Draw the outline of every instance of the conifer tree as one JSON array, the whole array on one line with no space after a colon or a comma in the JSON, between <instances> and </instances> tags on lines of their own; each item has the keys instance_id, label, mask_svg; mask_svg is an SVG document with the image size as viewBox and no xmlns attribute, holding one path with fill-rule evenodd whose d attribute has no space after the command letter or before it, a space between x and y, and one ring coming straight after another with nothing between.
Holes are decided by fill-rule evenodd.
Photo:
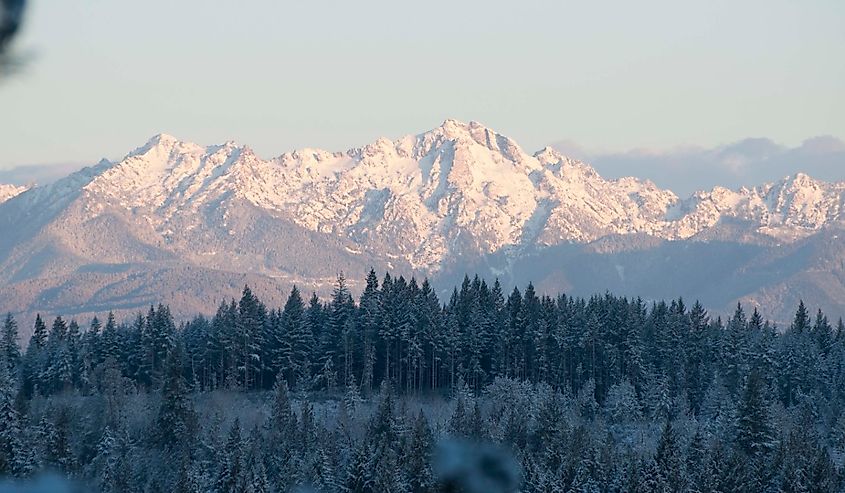
<instances>
[{"instance_id":1,"label":"conifer tree","mask_svg":"<svg viewBox=\"0 0 845 493\"><path fill-rule=\"evenodd\" d=\"M312 367L307 370L309 371L308 378L303 378L306 380L313 378L322 366L321 354L319 352L323 338L326 316L324 307L322 303L315 293L312 293L305 315L308 327L312 335L313 344L309 359Z\"/></svg>"},{"instance_id":2,"label":"conifer tree","mask_svg":"<svg viewBox=\"0 0 845 493\"><path fill-rule=\"evenodd\" d=\"M306 400L301 403L299 423L298 441L301 451L306 454L311 454L316 451L317 433L317 426L315 420L313 404L310 401Z\"/></svg>"},{"instance_id":3,"label":"conifer tree","mask_svg":"<svg viewBox=\"0 0 845 493\"><path fill-rule=\"evenodd\" d=\"M67 344L67 348L70 365L70 370L71 384L75 389L80 387L83 369L82 350L82 339L79 325L75 320L71 320L68 325Z\"/></svg>"},{"instance_id":4,"label":"conifer tree","mask_svg":"<svg viewBox=\"0 0 845 493\"><path fill-rule=\"evenodd\" d=\"M485 438L486 429L484 418L478 400L475 400L473 408L466 421L466 433L472 440L480 441Z\"/></svg>"},{"instance_id":5,"label":"conifer tree","mask_svg":"<svg viewBox=\"0 0 845 493\"><path fill-rule=\"evenodd\" d=\"M459 395L456 399L456 405L448 424L448 430L452 436L465 436L467 431L466 428L468 419L465 399Z\"/></svg>"},{"instance_id":6,"label":"conifer tree","mask_svg":"<svg viewBox=\"0 0 845 493\"><path fill-rule=\"evenodd\" d=\"M392 443L396 437L396 428L393 397L392 390L386 382L382 384L380 392L380 400L377 409L370 422L368 430L368 436L374 443L383 442Z\"/></svg>"},{"instance_id":7,"label":"conifer tree","mask_svg":"<svg viewBox=\"0 0 845 493\"><path fill-rule=\"evenodd\" d=\"M100 357L99 361L102 362L109 358L113 358L116 362L120 356L120 353L117 329L114 313L110 311L108 314L106 323L102 331L102 334L100 338Z\"/></svg>"},{"instance_id":8,"label":"conifer tree","mask_svg":"<svg viewBox=\"0 0 845 493\"><path fill-rule=\"evenodd\" d=\"M747 380L739 407L736 426L737 434L736 440L740 450L752 457L759 457L767 454L774 448L774 439L769 420L768 407L764 393L765 389L763 380L758 371L753 369Z\"/></svg>"},{"instance_id":9,"label":"conifer tree","mask_svg":"<svg viewBox=\"0 0 845 493\"><path fill-rule=\"evenodd\" d=\"M18 339L18 325L11 313L7 313L3 324L2 333L0 333L0 353L5 354L5 358L12 376L16 375L19 367L21 356L20 347Z\"/></svg>"},{"instance_id":10,"label":"conifer tree","mask_svg":"<svg viewBox=\"0 0 845 493\"><path fill-rule=\"evenodd\" d=\"M809 331L811 327L811 323L809 315L807 310L802 299L801 301L800 299L798 308L793 322L791 328L791 330L799 334Z\"/></svg>"},{"instance_id":11,"label":"conifer tree","mask_svg":"<svg viewBox=\"0 0 845 493\"><path fill-rule=\"evenodd\" d=\"M726 328L726 333L723 339L724 343L721 350L723 359L723 376L724 382L729 392L733 395L737 395L745 372L746 355L744 354L744 350L747 346L746 332L747 322L745 314L741 304L737 304L736 309Z\"/></svg>"},{"instance_id":12,"label":"conifer tree","mask_svg":"<svg viewBox=\"0 0 845 493\"><path fill-rule=\"evenodd\" d=\"M197 419L182 373L182 347L177 347L169 357L162 394L162 398L156 421L155 436L156 442L167 448L179 446L189 447L195 435L197 423Z\"/></svg>"},{"instance_id":13,"label":"conifer tree","mask_svg":"<svg viewBox=\"0 0 845 493\"><path fill-rule=\"evenodd\" d=\"M377 275L371 268L366 279L366 285L360 299L359 305L358 328L362 344L362 364L361 387L367 395L372 391L375 380L375 369L377 354L376 342L379 335L379 327L381 323L381 301Z\"/></svg>"},{"instance_id":14,"label":"conifer tree","mask_svg":"<svg viewBox=\"0 0 845 493\"><path fill-rule=\"evenodd\" d=\"M173 489L173 493L199 493L201 490L196 477L191 468L190 459L189 454L183 454L179 467L178 475Z\"/></svg>"},{"instance_id":15,"label":"conifer tree","mask_svg":"<svg viewBox=\"0 0 845 493\"><path fill-rule=\"evenodd\" d=\"M355 411L362 399L358 386L353 380L347 383L345 394L343 397L343 404L347 413L351 415L355 413Z\"/></svg>"},{"instance_id":16,"label":"conifer tree","mask_svg":"<svg viewBox=\"0 0 845 493\"><path fill-rule=\"evenodd\" d=\"M284 379L277 379L273 391L273 397L268 425L269 433L269 446L268 463L270 467L270 476L276 478L277 484L288 484L291 478L294 466L293 461L295 447L297 443L298 427L297 418L291 404L287 383Z\"/></svg>"},{"instance_id":17,"label":"conifer tree","mask_svg":"<svg viewBox=\"0 0 845 493\"><path fill-rule=\"evenodd\" d=\"M415 421L403 462L406 469L407 480L411 493L421 493L432 490L434 480L431 465L431 460L434 444L434 439L427 420L421 409Z\"/></svg>"},{"instance_id":18,"label":"conifer tree","mask_svg":"<svg viewBox=\"0 0 845 493\"><path fill-rule=\"evenodd\" d=\"M256 427L251 434L248 443L248 452L246 455L244 465L245 467L243 489L244 493L271 493L271 487L265 466L265 458L261 441L261 434Z\"/></svg>"},{"instance_id":19,"label":"conifer tree","mask_svg":"<svg viewBox=\"0 0 845 493\"><path fill-rule=\"evenodd\" d=\"M266 315L266 307L257 299L248 286L245 286L237 309L235 348L235 363L238 369L239 382L242 388L249 390L261 386L260 378L263 373L263 363L261 359L263 342L262 337Z\"/></svg>"},{"instance_id":20,"label":"conifer tree","mask_svg":"<svg viewBox=\"0 0 845 493\"><path fill-rule=\"evenodd\" d=\"M55 320L50 331L46 349L46 356L47 360L43 368L40 379L43 383L46 391L51 392L57 392L69 389L72 384L72 377L73 373L71 357L68 338L68 326L60 315Z\"/></svg>"},{"instance_id":21,"label":"conifer tree","mask_svg":"<svg viewBox=\"0 0 845 493\"><path fill-rule=\"evenodd\" d=\"M374 473L374 455L368 440L362 440L354 451L349 461L342 484L342 491L352 493L376 493Z\"/></svg>"},{"instance_id":22,"label":"conifer tree","mask_svg":"<svg viewBox=\"0 0 845 493\"><path fill-rule=\"evenodd\" d=\"M77 465L75 456L71 446L72 433L71 428L71 412L68 407L62 406L56 412L52 422L46 421L42 422L43 427L41 431L42 436L40 440L44 447L44 463L49 468L60 471L66 474L72 473Z\"/></svg>"},{"instance_id":23,"label":"conifer tree","mask_svg":"<svg viewBox=\"0 0 845 493\"><path fill-rule=\"evenodd\" d=\"M244 474L244 466L243 447L240 424L239 420L236 418L230 429L227 440L218 461L219 466L214 480L213 491L221 493L238 492L243 492L245 479Z\"/></svg>"},{"instance_id":24,"label":"conifer tree","mask_svg":"<svg viewBox=\"0 0 845 493\"><path fill-rule=\"evenodd\" d=\"M278 379L274 385L272 406L270 420L270 428L276 437L283 440L292 438L296 431L297 419L291 405L287 383L282 379Z\"/></svg>"},{"instance_id":25,"label":"conifer tree","mask_svg":"<svg viewBox=\"0 0 845 493\"><path fill-rule=\"evenodd\" d=\"M678 492L684 491L686 474L685 468L685 464L681 456L677 436L671 421L667 419L665 423L655 456L655 463L657 467L657 472L662 483L669 491Z\"/></svg>"},{"instance_id":26,"label":"conifer tree","mask_svg":"<svg viewBox=\"0 0 845 493\"><path fill-rule=\"evenodd\" d=\"M624 380L610 387L606 398L604 407L611 423L619 425L626 425L638 421L641 417L641 407L638 401L635 388L630 382Z\"/></svg>"},{"instance_id":27,"label":"conifer tree","mask_svg":"<svg viewBox=\"0 0 845 493\"><path fill-rule=\"evenodd\" d=\"M106 425L96 447L96 454L91 463L94 470L92 475L96 478L95 481L100 492L117 492L122 491L120 488L124 482L125 478L121 478L119 447L118 439L112 431L110 427Z\"/></svg>"},{"instance_id":28,"label":"conifer tree","mask_svg":"<svg viewBox=\"0 0 845 493\"><path fill-rule=\"evenodd\" d=\"M298 288L294 286L285 304L280 321L280 329L276 336L278 337L276 344L277 351L275 364L290 385L295 386L300 382L306 383L310 375L310 352L314 345L314 340L305 313L305 306Z\"/></svg>"},{"instance_id":29,"label":"conifer tree","mask_svg":"<svg viewBox=\"0 0 845 493\"><path fill-rule=\"evenodd\" d=\"M26 470L25 452L23 447L20 417L15 406L14 391L14 384L9 373L8 353L0 355L0 476L22 476Z\"/></svg>"},{"instance_id":30,"label":"conifer tree","mask_svg":"<svg viewBox=\"0 0 845 493\"><path fill-rule=\"evenodd\" d=\"M834 337L833 330L827 318L819 308L813 327L811 330L814 339L818 349L822 356L827 356L830 352Z\"/></svg>"},{"instance_id":31,"label":"conifer tree","mask_svg":"<svg viewBox=\"0 0 845 493\"><path fill-rule=\"evenodd\" d=\"M345 278L341 272L338 276L329 307L328 333L331 337L326 340L323 348L326 358L332 357L333 361L332 367L336 369L341 382L346 383L353 374L354 363L353 352L356 345L356 336L354 328L354 303L346 283Z\"/></svg>"}]
</instances>

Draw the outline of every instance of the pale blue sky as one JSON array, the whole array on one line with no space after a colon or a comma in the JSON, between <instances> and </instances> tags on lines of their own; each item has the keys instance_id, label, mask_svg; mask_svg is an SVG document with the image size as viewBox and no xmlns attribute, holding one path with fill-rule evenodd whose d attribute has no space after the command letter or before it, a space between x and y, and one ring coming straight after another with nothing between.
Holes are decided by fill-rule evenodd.
<instances>
[{"instance_id":1,"label":"pale blue sky","mask_svg":"<svg viewBox=\"0 0 845 493\"><path fill-rule=\"evenodd\" d=\"M529 152L560 139L607 151L638 147L663 148L688 144L710 146L752 136L765 136L787 145L797 145L806 137L824 134L845 136L845 6L841 0L655 1L620 2L456 1L400 2L251 0L241 2L202 0L30 0L31 10L17 52L33 56L23 72L0 82L0 169L29 163L92 162L103 156L119 157L160 131L205 144L237 139L267 157L304 146L339 150L371 141L381 135L395 137L432 128L448 117L480 121L518 140Z\"/></svg>"}]
</instances>

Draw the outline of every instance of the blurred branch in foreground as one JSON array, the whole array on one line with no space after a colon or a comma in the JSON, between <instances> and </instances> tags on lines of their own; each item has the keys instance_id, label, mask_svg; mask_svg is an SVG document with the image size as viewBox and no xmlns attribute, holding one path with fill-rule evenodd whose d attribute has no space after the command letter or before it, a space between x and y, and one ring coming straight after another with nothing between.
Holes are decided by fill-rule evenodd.
<instances>
[{"instance_id":1,"label":"blurred branch in foreground","mask_svg":"<svg viewBox=\"0 0 845 493\"><path fill-rule=\"evenodd\" d=\"M0 77L6 75L22 64L21 60L12 54L10 48L13 40L19 31L21 25L26 4L26 0L0 0L0 33Z\"/></svg>"}]
</instances>

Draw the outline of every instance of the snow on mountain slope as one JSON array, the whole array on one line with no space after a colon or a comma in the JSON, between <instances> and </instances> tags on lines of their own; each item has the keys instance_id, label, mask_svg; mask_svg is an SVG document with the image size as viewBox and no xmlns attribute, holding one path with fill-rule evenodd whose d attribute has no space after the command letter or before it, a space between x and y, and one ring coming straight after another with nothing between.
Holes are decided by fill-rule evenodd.
<instances>
[{"instance_id":1,"label":"snow on mountain slope","mask_svg":"<svg viewBox=\"0 0 845 493\"><path fill-rule=\"evenodd\" d=\"M668 205L678 200L671 192L659 190L653 184L629 178L606 182L588 166L546 149L535 155L526 154L515 142L479 124L449 120L429 132L392 141L382 138L369 145L338 154L309 148L264 161L247 148L230 142L220 146L203 147L160 134L86 185L86 213L92 218L110 206L133 212L165 238L174 234L174 227L191 230L202 222L198 211L223 197L239 197L264 210L272 211L309 230L344 237L367 249L407 260L415 267L432 270L448 257L469 253L490 253L505 247L529 243L552 244L562 241L591 241L606 234L645 231L656 234L662 227L660 220Z\"/></svg>"},{"instance_id":2,"label":"snow on mountain slope","mask_svg":"<svg viewBox=\"0 0 845 493\"><path fill-rule=\"evenodd\" d=\"M589 242L610 234L624 234L642 232L658 235L664 227L663 219L667 208L678 200L672 192L659 189L651 182L628 178L616 180L605 180L586 164L564 157L549 147L535 155L544 167L542 184L548 198L554 205L540 239L540 244L551 245L568 241Z\"/></svg>"},{"instance_id":3,"label":"snow on mountain slope","mask_svg":"<svg viewBox=\"0 0 845 493\"><path fill-rule=\"evenodd\" d=\"M245 274L277 288L282 284L327 285L338 271L363 272L370 268L431 275L459 275L471 265L486 265L511 277L510 269L526 270L532 256L545 249L551 253L543 272L553 277L562 266L553 253L589 243L591 253L577 254L578 262L600 262L628 250L631 260L609 266L605 275L636 279L637 265L661 265L659 256L676 251L659 245L689 240L703 244L715 240L764 248L796 243L844 225L845 183L825 183L801 174L752 189L730 190L718 187L682 199L648 181L634 178L604 179L592 167L547 148L530 155L512 140L476 122L449 120L427 132L392 140L381 138L366 146L339 153L305 148L267 160L235 142L203 147L161 133L117 162L104 161L50 184L20 191L0 205L0 281L12 294L0 309L38 308L52 299L56 308L113 303L104 293L137 291L153 269L163 285L188 287L200 281L184 277L187 271L234 280ZM78 282L98 288L61 298L56 295ZM589 283L573 274L573 285ZM142 299L126 297L127 308ZM659 282L641 272L644 282ZM589 272L584 278L606 279ZM745 257L736 259L740 273ZM188 306L195 309L199 295Z\"/></svg>"},{"instance_id":4,"label":"snow on mountain slope","mask_svg":"<svg viewBox=\"0 0 845 493\"><path fill-rule=\"evenodd\" d=\"M14 197L27 190L27 187L12 185L4 184L0 184L0 204Z\"/></svg>"},{"instance_id":5,"label":"snow on mountain slope","mask_svg":"<svg viewBox=\"0 0 845 493\"><path fill-rule=\"evenodd\" d=\"M527 246L547 246L570 242L587 243L606 236L642 233L665 239L691 239L726 219L745 221L757 232L790 242L842 218L845 184L828 184L800 174L771 185L734 191L718 187L683 200L650 182L631 178L605 180L586 164L546 148L532 155L523 151L516 142L476 122L447 121L433 130L393 141L382 138L366 146L341 152L305 149L262 160L247 147L231 143L205 147L160 134L116 163L101 163L81 191L79 206L85 221L114 212L147 229L146 237L158 236L164 247L196 254L210 249L205 239L210 228L227 229L233 203L245 204L315 233L329 235L351 244L350 248L405 261L421 270L436 271L443 262L465 255L484 254ZM209 224L210 216L221 211L220 224Z\"/></svg>"},{"instance_id":6,"label":"snow on mountain slope","mask_svg":"<svg viewBox=\"0 0 845 493\"><path fill-rule=\"evenodd\" d=\"M669 238L688 238L716 224L727 217L748 221L761 233L788 242L805 237L826 225L841 223L845 218L845 182L828 183L813 179L801 172L775 183L749 189L745 188L735 191L719 187L707 192L697 192L689 199L675 205L667 215L671 229L667 229Z\"/></svg>"}]
</instances>

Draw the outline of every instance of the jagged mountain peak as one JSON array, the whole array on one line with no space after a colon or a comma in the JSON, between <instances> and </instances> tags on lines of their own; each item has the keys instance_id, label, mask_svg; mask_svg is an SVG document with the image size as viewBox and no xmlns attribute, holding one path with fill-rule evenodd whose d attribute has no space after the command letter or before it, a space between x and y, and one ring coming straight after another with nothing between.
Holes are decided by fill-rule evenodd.
<instances>
[{"instance_id":1,"label":"jagged mountain peak","mask_svg":"<svg viewBox=\"0 0 845 493\"><path fill-rule=\"evenodd\" d=\"M448 118L439 126L429 131L429 132L440 133L449 138L457 138L468 135L474 131L484 131L489 129L477 121L464 122L453 118Z\"/></svg>"},{"instance_id":2,"label":"jagged mountain peak","mask_svg":"<svg viewBox=\"0 0 845 493\"><path fill-rule=\"evenodd\" d=\"M382 137L367 145L341 153L305 147L266 161L233 141L206 147L160 133L116 163L106 163L91 169L79 183L85 190L83 208L90 218L106 210L125 210L146 216L146 224L162 235L183 227L203 229L201 214L242 214L224 209L236 199L310 230L351 240L364 249L392 255L422 269L436 269L444 259L474 253L492 253L507 248L554 245L566 242L590 242L608 235L642 233L666 239L692 238L727 218L742 219L766 234L798 238L840 217L841 190L802 174L762 188L734 190L718 187L683 200L648 181L631 177L606 181L589 165L549 147L527 155L515 141L475 121L447 120L429 131L392 140ZM67 189L75 187L78 180L65 183Z\"/></svg>"},{"instance_id":3,"label":"jagged mountain peak","mask_svg":"<svg viewBox=\"0 0 845 493\"><path fill-rule=\"evenodd\" d=\"M182 141L171 135L164 133L158 133L149 138L146 143L129 153L126 157L144 155L154 151L160 152L163 151L168 152L177 145L182 143Z\"/></svg>"},{"instance_id":4,"label":"jagged mountain peak","mask_svg":"<svg viewBox=\"0 0 845 493\"><path fill-rule=\"evenodd\" d=\"M798 172L793 175L785 177L782 182L789 185L793 187L819 187L824 183L815 179L809 175L802 172Z\"/></svg>"},{"instance_id":5,"label":"jagged mountain peak","mask_svg":"<svg viewBox=\"0 0 845 493\"><path fill-rule=\"evenodd\" d=\"M149 145L171 145L182 141L169 133L160 132L149 139L147 143Z\"/></svg>"},{"instance_id":6,"label":"jagged mountain peak","mask_svg":"<svg viewBox=\"0 0 845 493\"><path fill-rule=\"evenodd\" d=\"M555 160L568 159L568 157L561 152L551 146L546 146L541 149L537 151L533 154L534 157L546 161L551 161Z\"/></svg>"},{"instance_id":7,"label":"jagged mountain peak","mask_svg":"<svg viewBox=\"0 0 845 493\"><path fill-rule=\"evenodd\" d=\"M565 176L572 177L579 176L583 178L596 179L601 179L597 171L589 165L577 159L572 158L549 146L547 146L533 154L533 157L538 160L541 165L547 169L560 176Z\"/></svg>"},{"instance_id":8,"label":"jagged mountain peak","mask_svg":"<svg viewBox=\"0 0 845 493\"><path fill-rule=\"evenodd\" d=\"M113 276L112 265L188 265L225 272L252 272L278 279L330 279L332 273L358 261L391 269L401 265L430 275L445 271L467 260L496 258L499 266L511 266L549 248L565 249L574 244L602 243L603 251L684 240L752 242L756 245L791 244L844 221L845 183L827 183L800 173L770 184L736 190L719 187L697 193L684 200L646 180L634 178L605 179L587 164L548 147L528 155L515 141L479 123L449 120L425 132L392 139L382 137L364 146L340 152L304 147L267 160L234 141L205 146L160 133L115 163L106 160L48 185L10 192L21 197L4 203L0 186L0 230L22 232L0 238L0 279L34 279L38 275L89 275L88 269L104 269Z\"/></svg>"},{"instance_id":9,"label":"jagged mountain peak","mask_svg":"<svg viewBox=\"0 0 845 493\"><path fill-rule=\"evenodd\" d=\"M773 183L768 183L754 189L759 193L771 195L773 194L794 196L801 195L809 200L820 199L825 195L833 192L845 190L845 181L841 182L828 182L817 179L803 172L799 172L792 175L787 176Z\"/></svg>"},{"instance_id":10,"label":"jagged mountain peak","mask_svg":"<svg viewBox=\"0 0 845 493\"><path fill-rule=\"evenodd\" d=\"M172 135L164 133L160 133L153 136L143 145L137 148L128 154L120 161L114 164L121 165L131 162L144 162L161 164L176 160L186 155L197 155L239 151L247 148L232 139L222 143L206 146L180 139ZM133 161L131 158L140 158Z\"/></svg>"},{"instance_id":11,"label":"jagged mountain peak","mask_svg":"<svg viewBox=\"0 0 845 493\"><path fill-rule=\"evenodd\" d=\"M0 204L26 191L29 187L7 184L0 184Z\"/></svg>"},{"instance_id":12,"label":"jagged mountain peak","mask_svg":"<svg viewBox=\"0 0 845 493\"><path fill-rule=\"evenodd\" d=\"M446 146L453 148L470 148L476 145L501 154L511 161L522 161L526 155L514 140L476 121L471 121L467 123L454 119L447 119L439 126L416 136L415 141L418 153L425 154L438 150Z\"/></svg>"}]
</instances>

